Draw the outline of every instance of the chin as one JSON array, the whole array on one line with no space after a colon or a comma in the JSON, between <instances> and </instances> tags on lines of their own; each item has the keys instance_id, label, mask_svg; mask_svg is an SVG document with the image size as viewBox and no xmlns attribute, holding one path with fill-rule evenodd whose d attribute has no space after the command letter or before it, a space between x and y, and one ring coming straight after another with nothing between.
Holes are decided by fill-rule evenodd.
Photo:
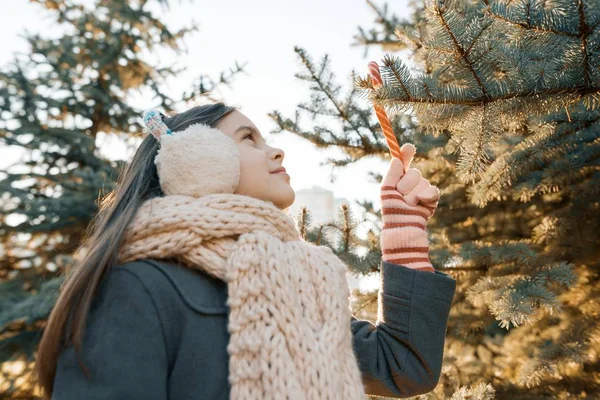
<instances>
[{"instance_id":1,"label":"chin","mask_svg":"<svg viewBox=\"0 0 600 400\"><path fill-rule=\"evenodd\" d=\"M278 201L274 202L274 204L279 208L284 211L287 209L294 203L295 199L295 193L291 187L290 187L288 191L283 192L279 193L276 200Z\"/></svg>"}]
</instances>

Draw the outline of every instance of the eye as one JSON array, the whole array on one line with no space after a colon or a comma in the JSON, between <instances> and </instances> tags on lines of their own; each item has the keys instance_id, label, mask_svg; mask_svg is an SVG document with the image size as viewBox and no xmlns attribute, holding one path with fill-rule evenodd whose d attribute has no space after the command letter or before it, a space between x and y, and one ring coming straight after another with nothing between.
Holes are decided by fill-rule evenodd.
<instances>
[{"instance_id":1,"label":"eye","mask_svg":"<svg viewBox=\"0 0 600 400\"><path fill-rule=\"evenodd\" d=\"M250 138L254 141L254 133L248 133L250 134L246 134L243 138L243 140L244 140L249 137Z\"/></svg>"}]
</instances>

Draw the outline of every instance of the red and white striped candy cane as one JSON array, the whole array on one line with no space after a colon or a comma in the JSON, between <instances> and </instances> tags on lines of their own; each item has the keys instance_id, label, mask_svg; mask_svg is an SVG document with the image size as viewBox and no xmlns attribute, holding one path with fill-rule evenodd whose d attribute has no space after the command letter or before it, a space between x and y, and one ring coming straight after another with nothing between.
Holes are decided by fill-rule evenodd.
<instances>
[{"instance_id":1,"label":"red and white striped candy cane","mask_svg":"<svg viewBox=\"0 0 600 400\"><path fill-rule=\"evenodd\" d=\"M374 104L373 106L377 117L385 137L392 156L401 160L400 153L400 147L395 135L391 124L384 108ZM383 85L383 81L381 77L378 64L373 61L368 63L369 73L373 86L376 90Z\"/></svg>"}]
</instances>

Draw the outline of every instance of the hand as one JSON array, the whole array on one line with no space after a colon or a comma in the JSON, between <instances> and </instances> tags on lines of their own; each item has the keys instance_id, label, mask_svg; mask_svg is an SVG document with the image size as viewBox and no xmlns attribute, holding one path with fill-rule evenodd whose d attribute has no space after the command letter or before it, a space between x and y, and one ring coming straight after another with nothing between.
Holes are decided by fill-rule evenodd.
<instances>
[{"instance_id":1,"label":"hand","mask_svg":"<svg viewBox=\"0 0 600 400\"><path fill-rule=\"evenodd\" d=\"M427 220L435 213L441 192L436 187L431 185L428 180L424 179L418 169L409 168L417 148L409 143L401 146L401 159L392 158L389 169L382 181L380 193L382 216L384 226L380 237L382 256L384 261L420 270L435 271L430 262L428 253L429 247L426 229Z\"/></svg>"}]
</instances>

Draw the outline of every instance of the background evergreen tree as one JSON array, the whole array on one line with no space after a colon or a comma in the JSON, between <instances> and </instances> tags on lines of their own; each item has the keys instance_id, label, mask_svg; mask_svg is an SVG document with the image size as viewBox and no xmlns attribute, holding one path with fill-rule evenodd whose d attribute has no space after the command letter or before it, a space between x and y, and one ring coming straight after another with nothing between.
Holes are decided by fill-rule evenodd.
<instances>
[{"instance_id":1,"label":"background evergreen tree","mask_svg":"<svg viewBox=\"0 0 600 400\"><path fill-rule=\"evenodd\" d=\"M0 170L0 359L0 392L3 398L33 398L33 393L24 380L30 372L32 355L62 280L60 274L69 263L91 218L97 209L99 198L112 189L123 162L111 161L99 152L98 133L118 135L133 146L140 141L136 137L141 131L141 110L131 105L128 96L142 93L168 112L180 100L186 100L197 95L206 96L219 84L229 84L232 77L243 70L239 64L216 79L201 75L182 99L172 99L160 88L164 80L183 71L174 65L156 64L148 60L160 49L169 49L176 53L184 51L184 37L196 29L194 25L177 30L168 29L150 9L151 3L167 7L168 1L97 0L93 2L66 0L38 1L56 20L62 31L58 37L52 38L36 34L26 35L30 50L0 70L0 143L23 155L21 160Z\"/></svg>"},{"instance_id":2,"label":"background evergreen tree","mask_svg":"<svg viewBox=\"0 0 600 400\"><path fill-rule=\"evenodd\" d=\"M375 92L366 76L351 76L355 84L344 94L330 69L327 56L316 66L302 48L295 49L305 68L297 77L310 83L311 101L299 105L295 117L286 117L275 111L270 114L279 131L289 131L323 148L336 147L343 151L345 158L326 160L328 165L341 168L369 156L389 160L388 149L367 99L385 106L395 117L393 123L400 143L411 142L417 146L416 167L443 192L439 208L429 226L433 266L457 279L457 290L450 317L442 380L434 392L422 398L473 398L530 399L600 398L600 328L598 271L600 250L600 127L599 122L600 60L600 1L575 1L430 1L414 4L411 21L402 21L383 7L370 3L377 16L374 28L358 30L355 45L382 46L388 54L380 63L386 85ZM362 201L367 221L376 222L366 240L352 240L368 252L359 258L356 246L333 246L356 274L377 270L380 258L378 235L381 227L379 206ZM356 315L375 321L377 293L358 294L354 304ZM339 233L351 237L351 219L344 215L336 224ZM305 229L308 238L317 239L318 229ZM374 182L381 182L380 174L370 173Z\"/></svg>"}]
</instances>

